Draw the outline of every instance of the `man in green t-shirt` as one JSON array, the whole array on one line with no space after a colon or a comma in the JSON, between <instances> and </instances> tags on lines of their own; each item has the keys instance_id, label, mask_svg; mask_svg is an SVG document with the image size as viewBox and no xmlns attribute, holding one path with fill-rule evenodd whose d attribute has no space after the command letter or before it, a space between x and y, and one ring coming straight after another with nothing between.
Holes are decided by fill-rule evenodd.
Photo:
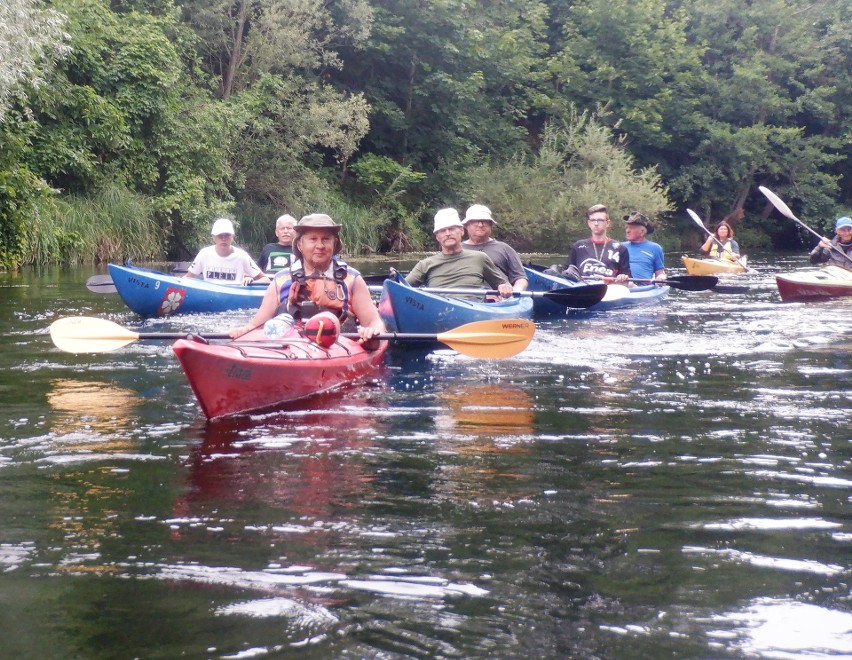
<instances>
[{"instance_id":1,"label":"man in green t-shirt","mask_svg":"<svg viewBox=\"0 0 852 660\"><path fill-rule=\"evenodd\" d=\"M413 286L426 286L432 288L486 288L497 289L502 297L507 298L513 295L512 285L507 281L505 276L495 265L489 256L481 252L463 249L462 244L464 233L464 227L457 211L451 208L446 208L438 211L435 216L433 233L442 251L419 261L405 278Z\"/></svg>"}]
</instances>

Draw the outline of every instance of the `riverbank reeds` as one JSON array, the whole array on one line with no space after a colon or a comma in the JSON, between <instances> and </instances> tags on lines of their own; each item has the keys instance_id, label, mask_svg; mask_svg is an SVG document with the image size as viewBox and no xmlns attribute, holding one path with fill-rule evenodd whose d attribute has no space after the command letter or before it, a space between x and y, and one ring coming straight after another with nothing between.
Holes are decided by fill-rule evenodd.
<instances>
[{"instance_id":1,"label":"riverbank reeds","mask_svg":"<svg viewBox=\"0 0 852 660\"><path fill-rule=\"evenodd\" d=\"M116 184L103 188L94 196L69 195L53 197L40 206L38 220L30 225L28 239L30 248L27 263L42 265L61 263L72 265L91 263L122 262L128 259L141 262L157 260L165 253L164 233L156 221L151 200L120 185Z\"/></svg>"},{"instance_id":2,"label":"riverbank reeds","mask_svg":"<svg viewBox=\"0 0 852 660\"><path fill-rule=\"evenodd\" d=\"M333 195L328 195L321 201L317 202L309 209L286 209L264 204L246 204L238 206L235 215L238 244L253 254L265 244L276 240L274 232L276 218L285 213L289 213L297 219L308 213L325 213L343 225L341 236L344 246L345 255L367 255L387 250L387 233L393 223L388 211L358 204Z\"/></svg>"}]
</instances>

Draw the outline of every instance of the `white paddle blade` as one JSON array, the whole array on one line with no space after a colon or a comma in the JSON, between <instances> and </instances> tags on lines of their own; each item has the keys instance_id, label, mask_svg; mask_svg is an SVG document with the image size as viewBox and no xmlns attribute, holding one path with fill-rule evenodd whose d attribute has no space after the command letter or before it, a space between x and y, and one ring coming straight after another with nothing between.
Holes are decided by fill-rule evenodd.
<instances>
[{"instance_id":1,"label":"white paddle blade","mask_svg":"<svg viewBox=\"0 0 852 660\"><path fill-rule=\"evenodd\" d=\"M56 347L63 351L73 353L93 353L106 352L119 349L138 339L139 335L107 320L91 317L67 317L58 320L51 324L49 330L51 338Z\"/></svg>"},{"instance_id":2,"label":"white paddle blade","mask_svg":"<svg viewBox=\"0 0 852 660\"><path fill-rule=\"evenodd\" d=\"M699 225L703 229L709 233L700 217L691 209L687 208L686 210L695 223Z\"/></svg>"},{"instance_id":3,"label":"white paddle blade","mask_svg":"<svg viewBox=\"0 0 852 660\"><path fill-rule=\"evenodd\" d=\"M627 286L620 284L608 284L606 292L601 302L610 302L622 299L630 295L630 290Z\"/></svg>"},{"instance_id":4,"label":"white paddle blade","mask_svg":"<svg viewBox=\"0 0 852 660\"><path fill-rule=\"evenodd\" d=\"M767 198L779 212L791 219L798 221L798 219L784 201L773 192L764 186L759 186L758 188Z\"/></svg>"}]
</instances>

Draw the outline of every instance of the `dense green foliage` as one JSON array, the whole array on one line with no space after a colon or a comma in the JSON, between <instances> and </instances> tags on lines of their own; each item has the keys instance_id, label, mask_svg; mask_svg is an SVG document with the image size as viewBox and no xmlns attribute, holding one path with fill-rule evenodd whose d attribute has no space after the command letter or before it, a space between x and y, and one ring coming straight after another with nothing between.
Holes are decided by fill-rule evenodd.
<instances>
[{"instance_id":1,"label":"dense green foliage","mask_svg":"<svg viewBox=\"0 0 852 660\"><path fill-rule=\"evenodd\" d=\"M211 219L226 213L238 220L238 242L252 249L271 239L274 220L280 213L328 212L343 222L350 252L430 249L431 212L442 206L485 202L501 217L500 234L524 250L561 250L584 233L583 208L604 201L616 216L635 207L655 216L666 248L693 248L702 237L681 210L689 205L709 223L730 216L744 245L792 246L812 240L772 212L756 186L775 189L812 227L828 234L833 218L852 210L852 5L835 1L802 5L791 0L716 0L516 0L382 0L55 0L48 9L38 0L8 0L0 11L0 265L11 269L24 263L188 256L207 241Z\"/></svg>"}]
</instances>

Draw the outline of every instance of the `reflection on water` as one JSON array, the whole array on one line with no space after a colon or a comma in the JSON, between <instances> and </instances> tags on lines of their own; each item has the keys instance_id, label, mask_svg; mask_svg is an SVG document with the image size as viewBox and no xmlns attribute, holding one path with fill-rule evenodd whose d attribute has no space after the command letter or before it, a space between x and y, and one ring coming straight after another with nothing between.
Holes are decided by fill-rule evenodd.
<instances>
[{"instance_id":1,"label":"reflection on water","mask_svg":"<svg viewBox=\"0 0 852 660\"><path fill-rule=\"evenodd\" d=\"M136 392L107 383L62 378L51 381L51 389L47 395L47 400L56 415L52 427L55 434L60 435L83 431L96 433L128 432L138 423L135 408L142 403ZM99 449L104 449L104 445L99 445Z\"/></svg>"},{"instance_id":2,"label":"reflection on water","mask_svg":"<svg viewBox=\"0 0 852 660\"><path fill-rule=\"evenodd\" d=\"M470 436L477 437L485 436L491 443L513 444L524 439L529 439L533 432L533 423L535 415L534 405L529 395L522 389L514 385L497 382L483 385L453 385L441 390L437 398L438 409L435 419L436 427L444 434L454 433L464 437ZM482 445L477 445L477 449L482 450Z\"/></svg>"},{"instance_id":3,"label":"reflection on water","mask_svg":"<svg viewBox=\"0 0 852 660\"><path fill-rule=\"evenodd\" d=\"M778 600L761 598L756 600L743 610L712 618L712 623L725 628L708 631L709 638L718 640L720 646L732 646L744 653L773 658L808 658L849 657L852 653L852 613L785 599Z\"/></svg>"},{"instance_id":4,"label":"reflection on water","mask_svg":"<svg viewBox=\"0 0 852 660\"><path fill-rule=\"evenodd\" d=\"M258 432L258 418L248 423L244 420L224 420L207 424L203 430L203 441L192 450L186 462L189 472L189 486L181 510L195 502L214 501L218 505L255 501L292 507L299 515L325 518L366 499L371 477L366 474L359 457L370 450L379 431L369 397L331 394L312 402L312 408L262 416L262 432Z\"/></svg>"},{"instance_id":5,"label":"reflection on water","mask_svg":"<svg viewBox=\"0 0 852 660\"><path fill-rule=\"evenodd\" d=\"M141 342L111 355L75 356L56 352L44 331L56 314L97 314L143 331L216 332L247 319L245 313L140 321L116 300L86 292L86 276L27 280L27 294L0 300L0 367L27 376L0 384L0 594L0 631L8 657L122 657L382 657L735 658L852 657L849 597L852 475L847 411L852 403L849 302L814 306L779 303L772 272L794 266L753 258L759 272L737 279L751 289L736 295L677 292L656 308L580 316L541 324L529 350L509 360L474 360L447 351L393 350L383 382L317 399L309 407L206 424L166 342Z\"/></svg>"}]
</instances>

